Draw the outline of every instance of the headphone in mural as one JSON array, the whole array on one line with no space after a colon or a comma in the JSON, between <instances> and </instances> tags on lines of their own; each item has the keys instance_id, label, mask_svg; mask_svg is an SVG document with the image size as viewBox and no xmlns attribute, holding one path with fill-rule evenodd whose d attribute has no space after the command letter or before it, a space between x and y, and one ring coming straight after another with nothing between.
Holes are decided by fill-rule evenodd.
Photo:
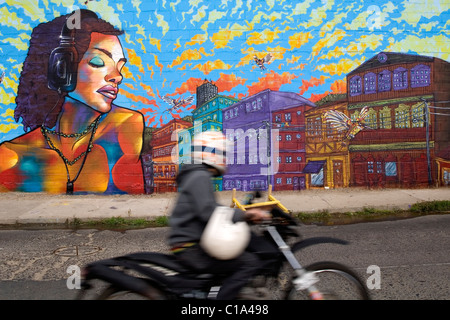
<instances>
[{"instance_id":1,"label":"headphone in mural","mask_svg":"<svg viewBox=\"0 0 450 320\"><path fill-rule=\"evenodd\" d=\"M48 86L50 89L60 92L70 92L75 89L77 80L77 75L78 53L75 47L75 40L76 26L69 27L69 19L74 19L77 13L75 10L67 19L64 24L61 32L59 46L52 51L49 57L48 68ZM92 18L98 19L98 16L92 11L83 9L79 12L81 19Z\"/></svg>"}]
</instances>

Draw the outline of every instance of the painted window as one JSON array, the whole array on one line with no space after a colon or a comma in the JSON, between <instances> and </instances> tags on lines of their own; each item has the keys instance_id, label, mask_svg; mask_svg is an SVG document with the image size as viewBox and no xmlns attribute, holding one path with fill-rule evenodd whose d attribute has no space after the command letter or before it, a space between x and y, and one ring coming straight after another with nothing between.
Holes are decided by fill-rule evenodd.
<instances>
[{"instance_id":1,"label":"painted window","mask_svg":"<svg viewBox=\"0 0 450 320\"><path fill-rule=\"evenodd\" d=\"M430 67L425 65L418 65L411 69L411 86L412 88L429 86L430 84Z\"/></svg>"},{"instance_id":2,"label":"painted window","mask_svg":"<svg viewBox=\"0 0 450 320\"><path fill-rule=\"evenodd\" d=\"M373 129L377 129L377 112L372 108L370 108L368 112L368 114L365 120L366 125Z\"/></svg>"},{"instance_id":3,"label":"painted window","mask_svg":"<svg viewBox=\"0 0 450 320\"><path fill-rule=\"evenodd\" d=\"M376 91L376 77L375 73L371 72L370 72L364 75L364 90L365 94L375 93Z\"/></svg>"},{"instance_id":4,"label":"painted window","mask_svg":"<svg viewBox=\"0 0 450 320\"><path fill-rule=\"evenodd\" d=\"M425 113L424 103L420 102L411 107L411 119L412 127L415 128L424 127L424 123Z\"/></svg>"},{"instance_id":5,"label":"painted window","mask_svg":"<svg viewBox=\"0 0 450 320\"><path fill-rule=\"evenodd\" d=\"M291 121L291 113L286 113L285 116L285 120L287 121Z\"/></svg>"},{"instance_id":6,"label":"painted window","mask_svg":"<svg viewBox=\"0 0 450 320\"><path fill-rule=\"evenodd\" d=\"M319 173L315 174L311 174L311 185L314 186L318 187L320 186L324 186L324 179L323 168L322 168Z\"/></svg>"},{"instance_id":7,"label":"painted window","mask_svg":"<svg viewBox=\"0 0 450 320\"><path fill-rule=\"evenodd\" d=\"M385 162L385 175L388 176L397 176L397 167L396 162Z\"/></svg>"},{"instance_id":8,"label":"painted window","mask_svg":"<svg viewBox=\"0 0 450 320\"><path fill-rule=\"evenodd\" d=\"M383 92L390 91L391 89L391 72L387 70L384 70L378 74L378 90L379 92Z\"/></svg>"},{"instance_id":9,"label":"painted window","mask_svg":"<svg viewBox=\"0 0 450 320\"><path fill-rule=\"evenodd\" d=\"M395 109L395 127L398 128L410 128L410 116L409 112L410 107L409 106L404 104L400 104L398 108Z\"/></svg>"},{"instance_id":10,"label":"painted window","mask_svg":"<svg viewBox=\"0 0 450 320\"><path fill-rule=\"evenodd\" d=\"M443 184L446 186L450 186L450 169L444 168L443 171Z\"/></svg>"},{"instance_id":11,"label":"painted window","mask_svg":"<svg viewBox=\"0 0 450 320\"><path fill-rule=\"evenodd\" d=\"M367 167L368 173L374 173L374 162L372 161L368 161L367 164L368 166Z\"/></svg>"},{"instance_id":12,"label":"painted window","mask_svg":"<svg viewBox=\"0 0 450 320\"><path fill-rule=\"evenodd\" d=\"M395 68L393 75L393 84L394 90L399 90L408 88L408 70L404 68L400 67L396 69Z\"/></svg>"},{"instance_id":13,"label":"painted window","mask_svg":"<svg viewBox=\"0 0 450 320\"><path fill-rule=\"evenodd\" d=\"M350 79L350 96L356 96L361 94L362 92L361 77L359 76L355 76Z\"/></svg>"},{"instance_id":14,"label":"painted window","mask_svg":"<svg viewBox=\"0 0 450 320\"><path fill-rule=\"evenodd\" d=\"M379 113L380 119L380 129L390 129L392 128L391 117L391 109L388 107L386 106L381 109Z\"/></svg>"}]
</instances>

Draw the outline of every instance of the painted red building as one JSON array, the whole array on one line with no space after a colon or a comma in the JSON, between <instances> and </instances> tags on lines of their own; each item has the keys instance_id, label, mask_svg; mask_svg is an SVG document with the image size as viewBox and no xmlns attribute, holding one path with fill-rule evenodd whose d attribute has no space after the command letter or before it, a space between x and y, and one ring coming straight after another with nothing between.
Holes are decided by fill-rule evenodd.
<instances>
[{"instance_id":1,"label":"painted red building","mask_svg":"<svg viewBox=\"0 0 450 320\"><path fill-rule=\"evenodd\" d=\"M450 116L450 63L434 57L385 52L381 52L361 65L347 75L348 101L348 115L354 119L365 105L369 107L369 113L365 123L371 128L360 132L350 141L349 150L351 173L350 185L357 186L380 187L421 187L438 184L438 170L434 157L449 146Z\"/></svg>"},{"instance_id":2,"label":"painted red building","mask_svg":"<svg viewBox=\"0 0 450 320\"><path fill-rule=\"evenodd\" d=\"M155 193L172 192L177 192L177 187L175 179L178 173L178 165L173 157L178 158L178 153L177 148L178 138L177 131L191 127L193 123L179 119L174 119L153 133L151 144L153 165L153 189Z\"/></svg>"},{"instance_id":3,"label":"painted red building","mask_svg":"<svg viewBox=\"0 0 450 320\"><path fill-rule=\"evenodd\" d=\"M274 160L278 161L278 171L274 176L274 190L300 190L306 188L305 174L302 173L306 163L305 138L305 111L312 108L306 104L302 104L282 110L272 112L272 119L273 127L279 130L277 138L279 145L279 153Z\"/></svg>"}]
</instances>

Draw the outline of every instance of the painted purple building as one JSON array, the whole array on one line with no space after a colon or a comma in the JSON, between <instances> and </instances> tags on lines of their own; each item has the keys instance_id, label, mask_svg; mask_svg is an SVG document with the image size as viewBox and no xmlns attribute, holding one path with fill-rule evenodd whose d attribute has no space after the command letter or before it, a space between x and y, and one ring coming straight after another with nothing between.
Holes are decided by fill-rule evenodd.
<instances>
[{"instance_id":1,"label":"painted purple building","mask_svg":"<svg viewBox=\"0 0 450 320\"><path fill-rule=\"evenodd\" d=\"M280 135L283 126L289 126L290 120L279 122L274 121L273 114L283 110L292 109L300 113L303 105L304 111L316 105L295 93L275 91L267 89L223 109L223 131L233 148L227 151L227 161L228 169L223 178L223 190L230 190L234 189L243 191L256 190L267 190L270 183L274 187L274 175L280 173L280 155L283 151L280 147ZM296 123L296 128L304 134L304 125Z\"/></svg>"}]
</instances>

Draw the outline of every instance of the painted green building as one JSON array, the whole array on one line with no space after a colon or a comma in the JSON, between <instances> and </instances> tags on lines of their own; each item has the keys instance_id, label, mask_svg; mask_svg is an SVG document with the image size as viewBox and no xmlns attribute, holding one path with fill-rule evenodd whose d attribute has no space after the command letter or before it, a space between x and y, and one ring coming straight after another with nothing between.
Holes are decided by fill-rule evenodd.
<instances>
[{"instance_id":1,"label":"painted green building","mask_svg":"<svg viewBox=\"0 0 450 320\"><path fill-rule=\"evenodd\" d=\"M191 142L195 134L207 131L222 131L222 109L234 104L240 100L216 94L217 92L217 87L212 83L206 80L202 85L197 88L197 108L192 112L193 122L194 123L192 127L182 130L178 134L178 140L179 166L182 166L183 164L192 163L191 154ZM215 191L222 191L222 179L221 177L214 180Z\"/></svg>"}]
</instances>

